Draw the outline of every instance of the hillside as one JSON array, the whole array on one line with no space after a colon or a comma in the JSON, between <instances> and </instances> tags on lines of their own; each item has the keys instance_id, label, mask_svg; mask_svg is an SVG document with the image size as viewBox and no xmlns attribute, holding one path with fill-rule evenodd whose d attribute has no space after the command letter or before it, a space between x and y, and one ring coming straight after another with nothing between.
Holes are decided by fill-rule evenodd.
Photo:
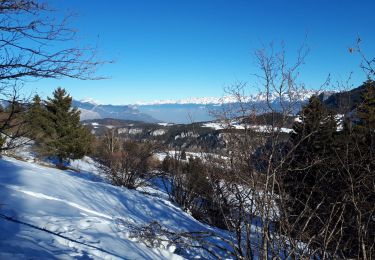
<instances>
[{"instance_id":1,"label":"hillside","mask_svg":"<svg viewBox=\"0 0 375 260\"><path fill-rule=\"evenodd\" d=\"M114 129L118 135L124 138L140 142L147 142L158 143L160 147L172 149L179 149L181 148L195 150L220 149L224 146L219 136L219 132L209 127L205 126L205 123L180 124L152 123L146 123L138 121L134 121L113 119L84 120L83 123L96 137L102 137L110 129Z\"/></svg>"},{"instance_id":2,"label":"hillside","mask_svg":"<svg viewBox=\"0 0 375 260\"><path fill-rule=\"evenodd\" d=\"M329 108L339 113L343 113L346 112L351 111L356 108L359 103L363 101L363 96L366 89L366 83L367 85L366 81L365 83L358 87L350 90L348 91L344 91L336 93L333 94L326 99L325 98L324 102L327 106Z\"/></svg>"},{"instance_id":3,"label":"hillside","mask_svg":"<svg viewBox=\"0 0 375 260\"><path fill-rule=\"evenodd\" d=\"M0 161L1 174L0 179L1 216L0 223L0 259L24 259L30 257L36 259L179 259L178 253L188 258L198 255L204 256L204 252L194 251L186 252L171 245L166 244L161 248L150 248L141 243L135 238L131 236L139 228L155 221L174 232L185 231L203 231L212 229L200 223L164 198L161 192L150 187L139 191L116 187L107 183L95 173L96 169L88 158L84 161L77 161L72 165L82 171L64 171L27 162L20 161L5 156ZM18 223L4 219L5 216L23 223Z\"/></svg>"}]
</instances>

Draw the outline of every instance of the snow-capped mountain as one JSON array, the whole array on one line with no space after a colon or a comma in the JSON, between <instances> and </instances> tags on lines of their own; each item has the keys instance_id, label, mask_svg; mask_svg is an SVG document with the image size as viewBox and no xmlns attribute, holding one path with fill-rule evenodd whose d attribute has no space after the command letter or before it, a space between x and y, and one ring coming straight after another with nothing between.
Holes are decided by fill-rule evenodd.
<instances>
[{"instance_id":1,"label":"snow-capped mountain","mask_svg":"<svg viewBox=\"0 0 375 260\"><path fill-rule=\"evenodd\" d=\"M79 100L79 102L84 103L88 103L94 105L99 105L100 103L100 102L94 99L90 98L84 98L86 99Z\"/></svg>"},{"instance_id":2,"label":"snow-capped mountain","mask_svg":"<svg viewBox=\"0 0 375 260\"><path fill-rule=\"evenodd\" d=\"M266 93L260 93L243 97L239 100L236 96L225 96L221 98L215 97L211 97L191 98L179 100L166 100L150 102L138 102L134 106L140 111L162 121L176 123L186 123L208 121L216 119L213 115L222 112L222 108L228 106L235 108L239 102L251 104L251 107L255 107L260 111L264 111L268 107L266 103L267 98L273 107L277 110L281 108L281 102L285 104L290 101L290 96L295 102L295 112L298 112L301 106L314 94L320 94L313 90L306 90L298 92L291 92L290 95L284 95L281 99L277 93L268 94Z\"/></svg>"},{"instance_id":3,"label":"snow-capped mountain","mask_svg":"<svg viewBox=\"0 0 375 260\"><path fill-rule=\"evenodd\" d=\"M296 102L296 113L300 107L310 97L315 94L320 94L314 90L304 90L299 92L295 91L283 96L280 101L280 96L276 93L259 93L255 95L243 96L240 100L235 96L228 95L223 97L198 97L176 100L161 100L149 102L136 102L135 104L123 105L101 105L92 99L86 99L82 101L75 101L75 105L81 110L82 119L90 119L111 118L151 122L160 121L174 123L186 123L208 121L215 119L213 115L221 106L229 105L234 106L239 103L249 103L260 110L265 110L267 99L276 110L280 108L280 102L289 102L291 97Z\"/></svg>"},{"instance_id":4,"label":"snow-capped mountain","mask_svg":"<svg viewBox=\"0 0 375 260\"><path fill-rule=\"evenodd\" d=\"M81 113L81 120L97 119L110 118L127 120L131 120L149 122L157 122L159 121L149 115L145 114L141 112L136 108L131 106L125 105L102 105L97 103L91 99L87 100L88 99L81 101L73 100L73 106L78 108Z\"/></svg>"},{"instance_id":5,"label":"snow-capped mountain","mask_svg":"<svg viewBox=\"0 0 375 260\"><path fill-rule=\"evenodd\" d=\"M259 93L254 95L243 96L239 101L239 98L233 95L228 95L221 97L192 97L184 99L174 100L170 99L164 100L157 100L149 102L142 102L144 101L135 102L134 106L166 105L174 105L178 104L181 105L190 104L211 105L226 104L242 102L262 102L267 100L267 96L270 101L274 101L279 98L279 94L275 92L268 94L264 92ZM321 93L315 90L304 90L300 91L293 91L282 96L286 99L292 97L293 99L302 101L306 100L313 95Z\"/></svg>"}]
</instances>

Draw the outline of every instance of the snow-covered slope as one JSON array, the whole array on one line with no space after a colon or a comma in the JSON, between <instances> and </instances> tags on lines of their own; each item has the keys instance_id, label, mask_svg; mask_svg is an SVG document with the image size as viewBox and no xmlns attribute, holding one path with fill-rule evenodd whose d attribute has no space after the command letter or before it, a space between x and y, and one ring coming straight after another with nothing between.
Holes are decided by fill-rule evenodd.
<instances>
[{"instance_id":1,"label":"snow-covered slope","mask_svg":"<svg viewBox=\"0 0 375 260\"><path fill-rule=\"evenodd\" d=\"M15 223L0 217L0 259L73 259L177 259L181 257L173 253L175 247L155 248L149 248L134 239L129 238L129 233L132 227L140 227L155 221L175 232L180 231L203 231L211 228L200 223L165 199L159 196L148 195L139 191L116 187L105 182L95 174L89 173L84 169L96 170L90 161L73 165L80 168L82 172L64 171L27 162L20 161L5 156L0 161L0 214L28 224ZM54 233L49 233L40 229L44 229Z\"/></svg>"},{"instance_id":2,"label":"snow-covered slope","mask_svg":"<svg viewBox=\"0 0 375 260\"><path fill-rule=\"evenodd\" d=\"M272 125L257 125L245 124L236 122L232 122L230 125L227 123L221 123L218 121L214 122L210 122L204 123L201 126L211 128L215 130L229 129L229 128L245 130L243 129L251 129L257 132L266 133L274 132L278 132L289 133L293 131L293 129L289 128L281 127L283 128L276 128L276 127L272 129Z\"/></svg>"}]
</instances>

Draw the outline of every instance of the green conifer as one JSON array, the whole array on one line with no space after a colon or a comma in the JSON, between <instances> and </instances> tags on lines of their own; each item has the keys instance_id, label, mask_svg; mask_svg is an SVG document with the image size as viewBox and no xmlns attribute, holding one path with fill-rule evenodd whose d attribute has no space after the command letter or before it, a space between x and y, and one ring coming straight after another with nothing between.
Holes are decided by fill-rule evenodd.
<instances>
[{"instance_id":1,"label":"green conifer","mask_svg":"<svg viewBox=\"0 0 375 260\"><path fill-rule=\"evenodd\" d=\"M308 215L298 218L301 212L306 212L306 210L314 210L323 201L324 206L320 206L316 216L305 229L307 235L312 236L317 235L320 229L318 218L322 216L323 220L327 212L331 212L323 207L329 205L338 195L336 188L340 187L337 185L332 186L333 183L340 183L335 175L336 169L332 157L334 153L335 143L337 132L337 123L333 114L329 112L317 97L311 97L309 102L303 109L300 116L301 121L294 124L294 131L290 136L290 145L293 152L288 160L286 161L283 181L285 190L291 200L287 200L288 217L292 224L296 220L295 227L297 229L303 227L308 219Z\"/></svg>"},{"instance_id":2,"label":"green conifer","mask_svg":"<svg viewBox=\"0 0 375 260\"><path fill-rule=\"evenodd\" d=\"M80 113L76 108L72 108L72 99L63 88L59 88L54 91L52 98L48 98L46 102L46 118L49 123L47 128L45 128L45 136L42 145L44 151L47 155L54 156L58 159L58 164L61 166L65 160L82 158L89 150L91 139L91 135L86 128L83 127L80 123Z\"/></svg>"},{"instance_id":3,"label":"green conifer","mask_svg":"<svg viewBox=\"0 0 375 260\"><path fill-rule=\"evenodd\" d=\"M47 112L39 95L35 95L29 108L25 116L25 119L27 127L27 132L28 136L32 138L37 143L43 140L47 131L50 132L52 131L53 127L51 123L48 119L46 114Z\"/></svg>"},{"instance_id":4,"label":"green conifer","mask_svg":"<svg viewBox=\"0 0 375 260\"><path fill-rule=\"evenodd\" d=\"M358 131L363 133L368 138L372 137L373 139L375 128L375 83L373 80L369 80L364 83L366 87L366 89L363 97L363 101L358 106L356 111L356 115L359 121L357 127Z\"/></svg>"}]
</instances>

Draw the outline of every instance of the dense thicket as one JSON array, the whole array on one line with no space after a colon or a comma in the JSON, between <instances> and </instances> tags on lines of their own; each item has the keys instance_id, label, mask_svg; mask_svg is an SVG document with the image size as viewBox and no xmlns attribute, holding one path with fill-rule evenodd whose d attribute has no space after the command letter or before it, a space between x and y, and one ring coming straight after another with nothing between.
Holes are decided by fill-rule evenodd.
<instances>
[{"instance_id":1,"label":"dense thicket","mask_svg":"<svg viewBox=\"0 0 375 260\"><path fill-rule=\"evenodd\" d=\"M312 247L326 250L334 255L345 258L359 257L366 258L373 256L375 243L375 209L374 205L375 197L375 147L374 142L375 120L375 85L373 81L367 81L363 101L351 117L342 120L343 126L338 127L337 120L317 98L311 98L309 103L301 112L301 122L295 123L294 131L290 136L290 146L293 150L285 164L282 181L284 190L288 196L284 202L285 216L293 230L292 234L298 234L303 241L310 241Z\"/></svg>"}]
</instances>

